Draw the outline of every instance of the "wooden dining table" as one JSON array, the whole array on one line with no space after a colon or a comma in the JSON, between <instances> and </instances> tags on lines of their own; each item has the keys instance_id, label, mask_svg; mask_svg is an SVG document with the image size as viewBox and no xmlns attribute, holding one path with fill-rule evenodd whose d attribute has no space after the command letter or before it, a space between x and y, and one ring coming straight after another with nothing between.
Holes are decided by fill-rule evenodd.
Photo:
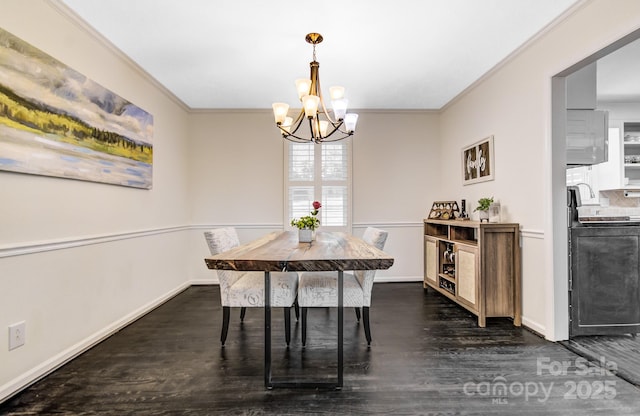
<instances>
[{"instance_id":1,"label":"wooden dining table","mask_svg":"<svg viewBox=\"0 0 640 416\"><path fill-rule=\"evenodd\" d=\"M388 269L393 265L394 259L384 252L358 238L345 233L333 232L317 232L314 240L308 243L299 243L297 231L287 231L283 232L274 232L225 252L205 258L208 269L217 269L243 271L264 271L265 300L264 304L265 320L265 370L264 379L266 388L283 387L288 388L301 387L342 389L343 383L343 271ZM277 379L273 378L271 372L271 335L270 272L312 272L314 271L336 271L338 282L338 304L337 379L329 381L308 381Z\"/></svg>"}]
</instances>

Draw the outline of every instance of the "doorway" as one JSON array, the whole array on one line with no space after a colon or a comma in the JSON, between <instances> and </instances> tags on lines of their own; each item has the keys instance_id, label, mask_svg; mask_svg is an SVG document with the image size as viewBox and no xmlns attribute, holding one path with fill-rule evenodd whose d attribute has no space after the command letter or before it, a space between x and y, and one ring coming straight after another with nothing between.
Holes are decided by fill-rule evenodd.
<instances>
[{"instance_id":1,"label":"doorway","mask_svg":"<svg viewBox=\"0 0 640 416\"><path fill-rule=\"evenodd\" d=\"M640 29L633 32L563 71L552 78L552 146L551 169L552 211L553 251L554 290L557 295L553 302L555 316L561 318L556 320L556 337L561 340L569 338L570 318L571 314L570 306L569 266L571 260L569 254L567 202L567 148L566 144L567 130L567 77L595 62L610 65L614 55L623 56L626 49L637 51L630 54L635 61L634 65L640 65ZM629 359L640 364L640 338L633 335L595 335L600 332L594 328L591 336L572 335L570 340L562 342L564 345L587 358L597 361L602 358L621 364ZM575 182L586 182L592 187L596 197L592 198L587 187L581 187L584 195L599 205L621 195L625 198L625 188L629 188L630 176L623 166L625 147L623 143L609 155L618 162L619 170L608 170L607 177L601 180L598 176L598 169L583 168L585 177L576 178ZM602 98L598 92L598 108L620 113L624 104L633 103L640 109L640 91L629 91L628 97L622 97L623 91L608 86ZM613 116L614 123L610 125L614 130L612 140L617 140L618 145L622 143L623 127L622 119L629 116ZM626 379L640 385L640 366L625 366ZM602 75L617 76L617 81L624 81L623 70L617 73L608 68L611 73ZM635 80L635 89L640 88L640 80ZM635 111L635 116L640 123L640 111ZM635 201L640 208L640 197ZM561 297L561 293L568 293L569 296ZM613 105L616 100L621 105ZM598 77L598 83L604 81ZM581 308L589 308L587 304ZM612 174L618 176L612 179Z\"/></svg>"},{"instance_id":2,"label":"doorway","mask_svg":"<svg viewBox=\"0 0 640 416\"><path fill-rule=\"evenodd\" d=\"M569 294L569 271L567 193L566 189L567 173L567 147L566 143L567 131L567 77L632 43L640 38L640 28L608 46L559 73L552 78L552 128L551 186L552 204L551 209L552 215L550 219L553 235L552 247L553 251L554 292L556 296L552 300L556 321L554 337L559 340L568 339L570 326L569 317L569 296L562 296L563 293ZM640 92L638 92L638 100L640 103Z\"/></svg>"}]
</instances>

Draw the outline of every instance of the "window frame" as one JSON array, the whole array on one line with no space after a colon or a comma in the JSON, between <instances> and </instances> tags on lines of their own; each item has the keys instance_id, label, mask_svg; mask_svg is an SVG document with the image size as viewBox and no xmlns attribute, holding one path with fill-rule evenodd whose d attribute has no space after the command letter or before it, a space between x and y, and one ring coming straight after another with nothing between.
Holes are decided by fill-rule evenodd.
<instances>
[{"instance_id":1,"label":"window frame","mask_svg":"<svg viewBox=\"0 0 640 416\"><path fill-rule=\"evenodd\" d=\"M352 178L353 147L351 137L340 141L345 146L347 153L346 160L347 164L346 169L346 180L322 180L322 148L323 144L313 144L314 148L314 179L311 181L294 181L290 180L289 172L290 168L290 151L292 142L285 140L284 147L284 165L283 220L285 230L295 230L296 228L291 226L290 205L289 195L291 186L308 186L312 185L314 190L314 200L322 201L322 192L323 186L342 186L346 185L346 196L347 206L345 210L346 222L344 226L330 226L326 225L321 222L320 229L324 231L337 231L352 234L352 215L353 203L352 188L353 176ZM339 142L327 142L328 146ZM309 213L313 207L309 206Z\"/></svg>"}]
</instances>

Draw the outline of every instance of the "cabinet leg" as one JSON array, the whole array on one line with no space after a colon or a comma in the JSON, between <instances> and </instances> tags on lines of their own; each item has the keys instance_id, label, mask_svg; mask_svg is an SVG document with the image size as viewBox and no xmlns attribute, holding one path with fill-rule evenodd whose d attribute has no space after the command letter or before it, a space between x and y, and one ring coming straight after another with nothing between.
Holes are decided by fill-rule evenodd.
<instances>
[{"instance_id":1,"label":"cabinet leg","mask_svg":"<svg viewBox=\"0 0 640 416\"><path fill-rule=\"evenodd\" d=\"M486 317L482 316L478 316L478 326L482 328L486 327Z\"/></svg>"}]
</instances>

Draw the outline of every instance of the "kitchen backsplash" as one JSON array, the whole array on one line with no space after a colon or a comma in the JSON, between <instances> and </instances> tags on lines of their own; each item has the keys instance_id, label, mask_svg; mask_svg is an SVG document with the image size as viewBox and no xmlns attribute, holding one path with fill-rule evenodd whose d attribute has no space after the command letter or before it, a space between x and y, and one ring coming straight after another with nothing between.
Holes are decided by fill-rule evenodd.
<instances>
[{"instance_id":1,"label":"kitchen backsplash","mask_svg":"<svg viewBox=\"0 0 640 416\"><path fill-rule=\"evenodd\" d=\"M607 198L609 201L609 207L614 208L614 207L629 208L640 208L640 198L634 197L625 197L625 190L608 190L604 191L600 191L600 198Z\"/></svg>"},{"instance_id":2,"label":"kitchen backsplash","mask_svg":"<svg viewBox=\"0 0 640 416\"><path fill-rule=\"evenodd\" d=\"M600 191L600 206L588 205L578 207L579 217L597 216L625 216L636 217L640 216L640 198L636 197L625 197L625 190L608 190L606 191ZM608 198L608 207L606 201Z\"/></svg>"}]
</instances>

